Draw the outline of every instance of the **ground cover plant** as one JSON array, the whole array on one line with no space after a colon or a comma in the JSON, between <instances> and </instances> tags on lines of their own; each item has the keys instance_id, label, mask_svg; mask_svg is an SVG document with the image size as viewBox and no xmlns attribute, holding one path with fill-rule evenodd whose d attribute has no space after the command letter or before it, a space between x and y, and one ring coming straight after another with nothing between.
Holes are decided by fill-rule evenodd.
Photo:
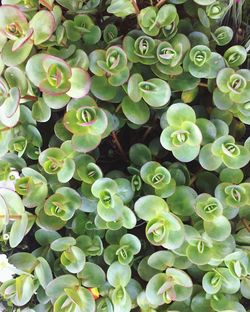
<instances>
[{"instance_id":1,"label":"ground cover plant","mask_svg":"<svg viewBox=\"0 0 250 312\"><path fill-rule=\"evenodd\" d=\"M248 0L14 0L2 0L0 10L0 311L31 312L201 312L249 312L250 286L250 29L249 23L250 5Z\"/></svg>"}]
</instances>

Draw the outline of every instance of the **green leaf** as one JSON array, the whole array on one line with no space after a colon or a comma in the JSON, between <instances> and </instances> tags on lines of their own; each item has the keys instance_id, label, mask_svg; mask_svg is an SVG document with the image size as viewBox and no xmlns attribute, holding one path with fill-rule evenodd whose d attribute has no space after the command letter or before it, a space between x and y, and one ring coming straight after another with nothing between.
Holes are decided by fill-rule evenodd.
<instances>
[{"instance_id":1,"label":"green leaf","mask_svg":"<svg viewBox=\"0 0 250 312\"><path fill-rule=\"evenodd\" d=\"M150 110L145 102L141 101L134 103L128 96L124 97L121 104L122 104L122 110L127 119L135 124L140 125L144 124L149 120L150 116Z\"/></svg>"},{"instance_id":2,"label":"green leaf","mask_svg":"<svg viewBox=\"0 0 250 312\"><path fill-rule=\"evenodd\" d=\"M35 102L32 106L32 117L37 121L42 122L46 122L50 119L51 115L51 111L49 107L47 105L42 98L39 98L37 102Z\"/></svg>"},{"instance_id":3,"label":"green leaf","mask_svg":"<svg viewBox=\"0 0 250 312\"><path fill-rule=\"evenodd\" d=\"M33 45L30 41L29 43L29 41L22 45L18 50L14 51L13 52L13 47L14 41L9 40L4 46L2 52L1 56L3 63L7 66L16 66L22 64L28 57L32 49Z\"/></svg>"},{"instance_id":4,"label":"green leaf","mask_svg":"<svg viewBox=\"0 0 250 312\"><path fill-rule=\"evenodd\" d=\"M73 177L75 170L75 164L73 160L69 158L67 158L64 162L63 168L58 172L57 177L58 175L58 179L61 183L65 183L67 182Z\"/></svg>"},{"instance_id":5,"label":"green leaf","mask_svg":"<svg viewBox=\"0 0 250 312\"><path fill-rule=\"evenodd\" d=\"M61 237L63 238L59 238L52 242L50 246L52 250L57 251L63 251L72 246L76 244L76 240L72 237Z\"/></svg>"},{"instance_id":6,"label":"green leaf","mask_svg":"<svg viewBox=\"0 0 250 312\"><path fill-rule=\"evenodd\" d=\"M146 221L148 221L165 211L169 211L169 209L167 203L162 198L152 195L148 195L140 198L135 202L134 208L136 213L138 217Z\"/></svg>"},{"instance_id":7,"label":"green leaf","mask_svg":"<svg viewBox=\"0 0 250 312\"><path fill-rule=\"evenodd\" d=\"M224 241L231 233L231 225L227 218L223 216L218 216L213 222L204 221L204 228L207 234L213 239L217 241Z\"/></svg>"},{"instance_id":8,"label":"green leaf","mask_svg":"<svg viewBox=\"0 0 250 312\"><path fill-rule=\"evenodd\" d=\"M125 287L129 282L131 277L131 270L129 266L130 265L122 265L118 262L113 262L109 267L107 273L107 279L110 284L114 287L118 287L121 286Z\"/></svg>"},{"instance_id":9,"label":"green leaf","mask_svg":"<svg viewBox=\"0 0 250 312\"><path fill-rule=\"evenodd\" d=\"M14 298L13 299L13 303L18 306L22 306L28 303L30 300L36 288L34 284L33 280L31 276L24 275L20 275L22 276L17 277L15 282L16 284L16 294Z\"/></svg>"},{"instance_id":10,"label":"green leaf","mask_svg":"<svg viewBox=\"0 0 250 312\"><path fill-rule=\"evenodd\" d=\"M86 153L91 151L95 149L100 143L101 141L101 137L100 135L88 134L84 136L85 135L78 135L74 134L72 138L72 146L75 151Z\"/></svg>"},{"instance_id":11,"label":"green leaf","mask_svg":"<svg viewBox=\"0 0 250 312\"><path fill-rule=\"evenodd\" d=\"M91 90L92 94L101 100L106 101L112 100L116 95L117 93L117 87L115 87L111 85L108 83L108 79L104 76L102 77L94 76L92 77Z\"/></svg>"},{"instance_id":12,"label":"green leaf","mask_svg":"<svg viewBox=\"0 0 250 312\"><path fill-rule=\"evenodd\" d=\"M175 255L169 251L161 250L163 251L158 251L154 253L150 256L148 260L148 264L152 267L160 271L166 270L168 267L172 267L174 263L175 259Z\"/></svg>"},{"instance_id":13,"label":"green leaf","mask_svg":"<svg viewBox=\"0 0 250 312\"><path fill-rule=\"evenodd\" d=\"M147 103L152 107L157 108L165 105L169 102L171 95L171 90L168 83L165 81L157 78L153 78L145 82L143 82L139 83L139 87L142 91L142 96L146 103Z\"/></svg>"},{"instance_id":14,"label":"green leaf","mask_svg":"<svg viewBox=\"0 0 250 312\"><path fill-rule=\"evenodd\" d=\"M80 271L77 275L80 279L81 277L82 285L84 285L82 286L94 288L92 287L98 287L102 286L105 282L105 274L101 267L96 264L89 262L87 262L84 267L82 271Z\"/></svg>"},{"instance_id":15,"label":"green leaf","mask_svg":"<svg viewBox=\"0 0 250 312\"><path fill-rule=\"evenodd\" d=\"M8 67L5 71L4 76L10 87L11 88L17 87L19 90L22 96L26 95L28 88L28 82L24 72L21 69L17 67Z\"/></svg>"},{"instance_id":16,"label":"green leaf","mask_svg":"<svg viewBox=\"0 0 250 312\"><path fill-rule=\"evenodd\" d=\"M81 98L88 94L88 93L90 89L90 78L88 72L84 70L81 68L72 68L71 71L72 71L72 75L69 81L71 85L70 89L66 94L71 97L74 98Z\"/></svg>"},{"instance_id":17,"label":"green leaf","mask_svg":"<svg viewBox=\"0 0 250 312\"><path fill-rule=\"evenodd\" d=\"M171 211L176 214L182 216L191 216L194 212L194 205L197 194L196 191L191 188L187 186L178 186L176 189L175 193L167 199L167 201L169 205Z\"/></svg>"},{"instance_id":18,"label":"green leaf","mask_svg":"<svg viewBox=\"0 0 250 312\"><path fill-rule=\"evenodd\" d=\"M72 288L80 286L79 280L73 275L67 274L66 275L62 275L52 280L47 286L45 290L48 297L55 299L57 298L64 293L64 289L67 288Z\"/></svg>"},{"instance_id":19,"label":"green leaf","mask_svg":"<svg viewBox=\"0 0 250 312\"><path fill-rule=\"evenodd\" d=\"M8 258L9 262L15 266L17 268L22 271L28 272L32 272L32 271L35 266L37 261L36 257L31 254L32 253L24 252L17 252L19 253L15 253Z\"/></svg>"},{"instance_id":20,"label":"green leaf","mask_svg":"<svg viewBox=\"0 0 250 312\"><path fill-rule=\"evenodd\" d=\"M40 10L42 11L37 12L32 18L29 23L30 28L32 28L34 32L33 35L34 45L38 45L46 41L50 38L54 31L56 26L55 23L55 19L52 13L48 11L44 10Z\"/></svg>"},{"instance_id":21,"label":"green leaf","mask_svg":"<svg viewBox=\"0 0 250 312\"><path fill-rule=\"evenodd\" d=\"M28 217L25 213L20 216L20 219L16 220L13 224L11 228L9 240L10 246L13 248L18 246L21 242L26 233L28 224Z\"/></svg>"},{"instance_id":22,"label":"green leaf","mask_svg":"<svg viewBox=\"0 0 250 312\"><path fill-rule=\"evenodd\" d=\"M40 257L37 258L38 263L35 268L35 273L42 287L45 289L49 283L53 280L53 276L51 270L51 269L48 263L44 258Z\"/></svg>"}]
</instances>

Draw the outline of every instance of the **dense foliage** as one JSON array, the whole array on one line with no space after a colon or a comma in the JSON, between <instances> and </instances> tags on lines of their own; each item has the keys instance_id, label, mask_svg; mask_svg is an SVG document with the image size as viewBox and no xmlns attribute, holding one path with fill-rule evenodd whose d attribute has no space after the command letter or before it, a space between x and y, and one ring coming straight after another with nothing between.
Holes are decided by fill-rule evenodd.
<instances>
[{"instance_id":1,"label":"dense foliage","mask_svg":"<svg viewBox=\"0 0 250 312\"><path fill-rule=\"evenodd\" d=\"M242 0L3 0L0 9L0 247L0 310L22 312L163 312L167 311L192 312L249 312L250 286L250 78L249 3Z\"/></svg>"}]
</instances>

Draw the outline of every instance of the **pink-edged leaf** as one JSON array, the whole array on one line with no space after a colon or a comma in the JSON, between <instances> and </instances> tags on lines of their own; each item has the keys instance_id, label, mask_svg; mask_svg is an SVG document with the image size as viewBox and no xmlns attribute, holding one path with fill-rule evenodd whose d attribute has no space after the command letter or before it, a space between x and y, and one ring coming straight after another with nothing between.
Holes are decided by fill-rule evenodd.
<instances>
[{"instance_id":1,"label":"pink-edged leaf","mask_svg":"<svg viewBox=\"0 0 250 312\"><path fill-rule=\"evenodd\" d=\"M80 126L84 127L92 125L95 123L95 120L91 120L93 121L86 122L79 124Z\"/></svg>"},{"instance_id":2,"label":"pink-edged leaf","mask_svg":"<svg viewBox=\"0 0 250 312\"><path fill-rule=\"evenodd\" d=\"M56 73L56 86L59 87L62 81L62 72L59 70L57 70Z\"/></svg>"},{"instance_id":3,"label":"pink-edged leaf","mask_svg":"<svg viewBox=\"0 0 250 312\"><path fill-rule=\"evenodd\" d=\"M48 55L44 54L37 54L30 57L26 65L26 69L25 70L27 75L29 79L35 86L39 86L39 83L46 78L46 72L42 66L44 58Z\"/></svg>"},{"instance_id":4,"label":"pink-edged leaf","mask_svg":"<svg viewBox=\"0 0 250 312\"><path fill-rule=\"evenodd\" d=\"M6 82L3 78L0 77L0 90L2 91L0 91L3 97L6 97L8 93L8 86Z\"/></svg>"},{"instance_id":5,"label":"pink-edged leaf","mask_svg":"<svg viewBox=\"0 0 250 312\"><path fill-rule=\"evenodd\" d=\"M168 297L171 301L175 301L176 299L176 293L173 287L169 289L168 292Z\"/></svg>"},{"instance_id":6,"label":"pink-edged leaf","mask_svg":"<svg viewBox=\"0 0 250 312\"><path fill-rule=\"evenodd\" d=\"M2 106L0 108L0 122L5 126L10 128L15 126L18 122L20 117L20 104L19 106L20 100L20 93L18 89L19 88L12 88L10 91L10 95L6 100Z\"/></svg>"},{"instance_id":7,"label":"pink-edged leaf","mask_svg":"<svg viewBox=\"0 0 250 312\"><path fill-rule=\"evenodd\" d=\"M89 152L93 150L100 144L101 140L101 136L89 134L85 134L87 135L73 135L72 140L72 144L73 150L80 152L85 153Z\"/></svg>"},{"instance_id":8,"label":"pink-edged leaf","mask_svg":"<svg viewBox=\"0 0 250 312\"><path fill-rule=\"evenodd\" d=\"M33 29L29 29L25 36L16 40L15 41L12 47L12 51L14 52L18 50L21 47L30 39L33 34Z\"/></svg>"},{"instance_id":9,"label":"pink-edged leaf","mask_svg":"<svg viewBox=\"0 0 250 312\"><path fill-rule=\"evenodd\" d=\"M1 58L3 62L6 66L16 66L22 64L28 57L32 49L33 45L30 41L25 42L17 51L12 51L12 47L14 43L14 41L8 40L4 46L1 53Z\"/></svg>"},{"instance_id":10,"label":"pink-edged leaf","mask_svg":"<svg viewBox=\"0 0 250 312\"><path fill-rule=\"evenodd\" d=\"M73 98L81 98L87 95L89 92L91 84L91 80L89 75L87 71L86 71L81 68L72 68L72 75L70 79L71 87L69 91L68 90L67 95L72 97Z\"/></svg>"},{"instance_id":11,"label":"pink-edged leaf","mask_svg":"<svg viewBox=\"0 0 250 312\"><path fill-rule=\"evenodd\" d=\"M54 66L55 64L59 68L63 75L64 79L67 78L69 79L72 75L72 72L70 67L65 61L60 58L51 55L45 54L43 56L42 65L43 69L47 74L52 65Z\"/></svg>"},{"instance_id":12,"label":"pink-edged leaf","mask_svg":"<svg viewBox=\"0 0 250 312\"><path fill-rule=\"evenodd\" d=\"M161 295L166 292L170 290L173 286L173 281L171 280L169 280L165 282L159 289L157 293L159 295Z\"/></svg>"},{"instance_id":13,"label":"pink-edged leaf","mask_svg":"<svg viewBox=\"0 0 250 312\"><path fill-rule=\"evenodd\" d=\"M53 8L54 0L39 0L39 3L47 8L51 11L53 10Z\"/></svg>"},{"instance_id":14,"label":"pink-edged leaf","mask_svg":"<svg viewBox=\"0 0 250 312\"><path fill-rule=\"evenodd\" d=\"M34 31L33 35L34 45L38 45L48 40L52 35L55 30L56 26L55 18L54 17L52 13L46 10L41 10L36 13L33 17L29 23L31 29L32 27Z\"/></svg>"},{"instance_id":15,"label":"pink-edged leaf","mask_svg":"<svg viewBox=\"0 0 250 312\"><path fill-rule=\"evenodd\" d=\"M19 106L20 100L20 92L18 88L14 87L15 88L10 89L9 93L9 97L8 98L2 106L3 108L4 114L5 112L6 117L11 118L16 112Z\"/></svg>"},{"instance_id":16,"label":"pink-edged leaf","mask_svg":"<svg viewBox=\"0 0 250 312\"><path fill-rule=\"evenodd\" d=\"M54 96L57 95L65 94L70 88L70 83L67 81L60 85L60 87L53 86L49 83L47 79L41 81L39 85L39 89L46 94Z\"/></svg>"},{"instance_id":17,"label":"pink-edged leaf","mask_svg":"<svg viewBox=\"0 0 250 312\"><path fill-rule=\"evenodd\" d=\"M5 30L6 26L12 23L15 23L19 24L20 27L25 30L28 29L28 22L25 16L22 12L18 7L19 6L11 5L3 5L1 6L0 7L0 30Z\"/></svg>"}]
</instances>

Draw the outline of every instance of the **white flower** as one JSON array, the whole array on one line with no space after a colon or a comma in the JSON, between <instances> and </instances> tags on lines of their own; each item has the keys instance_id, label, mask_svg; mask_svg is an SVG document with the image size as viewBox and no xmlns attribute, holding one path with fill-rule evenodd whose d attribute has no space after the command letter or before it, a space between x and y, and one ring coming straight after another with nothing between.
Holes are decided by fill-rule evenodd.
<instances>
[{"instance_id":1,"label":"white flower","mask_svg":"<svg viewBox=\"0 0 250 312\"><path fill-rule=\"evenodd\" d=\"M2 312L6 311L6 310L2 303L0 303L0 312Z\"/></svg>"},{"instance_id":2,"label":"white flower","mask_svg":"<svg viewBox=\"0 0 250 312\"><path fill-rule=\"evenodd\" d=\"M9 189L15 191L15 186L16 180L20 178L19 173L18 171L14 170L12 171L11 171L7 179L7 180L0 181L0 188L4 188Z\"/></svg>"},{"instance_id":3,"label":"white flower","mask_svg":"<svg viewBox=\"0 0 250 312\"><path fill-rule=\"evenodd\" d=\"M17 272L17 271L16 267L8 262L8 259L6 255L4 254L0 254L0 282L2 282L2 283L9 280L13 278L13 274L14 276Z\"/></svg>"}]
</instances>

